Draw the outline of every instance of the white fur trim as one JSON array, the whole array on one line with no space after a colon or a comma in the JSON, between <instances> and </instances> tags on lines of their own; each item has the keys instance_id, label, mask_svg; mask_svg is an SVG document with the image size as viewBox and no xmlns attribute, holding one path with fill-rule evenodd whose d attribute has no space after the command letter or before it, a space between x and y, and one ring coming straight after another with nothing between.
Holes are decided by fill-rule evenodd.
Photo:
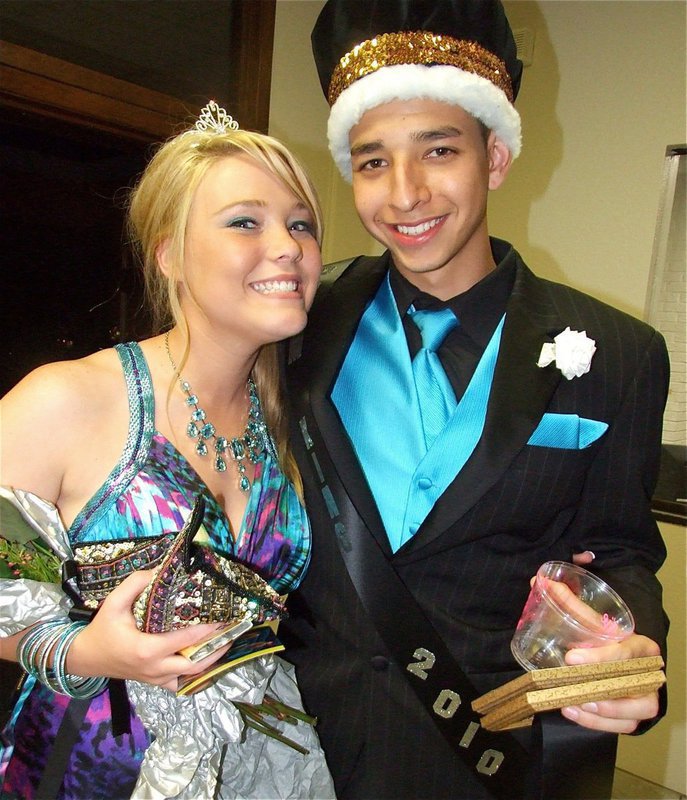
<instances>
[{"instance_id":1,"label":"white fur trim","mask_svg":"<svg viewBox=\"0 0 687 800\"><path fill-rule=\"evenodd\" d=\"M328 124L329 149L342 176L350 183L352 179L349 138L349 132L360 120L366 111L388 102L421 98L458 105L482 122L502 140L516 159L521 150L521 129L520 116L503 91L486 78L453 66L441 65L431 66L406 64L385 67L358 80L341 93L331 109Z\"/></svg>"}]
</instances>

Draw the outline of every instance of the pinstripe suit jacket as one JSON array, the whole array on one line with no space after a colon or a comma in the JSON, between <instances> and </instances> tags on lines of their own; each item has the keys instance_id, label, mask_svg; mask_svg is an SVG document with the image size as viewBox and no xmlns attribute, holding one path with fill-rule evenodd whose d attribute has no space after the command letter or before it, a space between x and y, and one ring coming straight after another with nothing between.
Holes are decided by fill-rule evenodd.
<instances>
[{"instance_id":1,"label":"pinstripe suit jacket","mask_svg":"<svg viewBox=\"0 0 687 800\"><path fill-rule=\"evenodd\" d=\"M362 314L389 267L390 256L357 260L317 297L304 337L293 343L286 379L294 420L292 441L305 483L306 500L314 531L312 562L302 587L291 599L291 617L286 626L287 656L297 665L300 688L311 711L320 717L319 730L341 798L485 797L439 735L409 689L402 665L394 664L360 602L344 566L322 495L322 470L334 469L355 509L356 521L348 536L374 537L480 693L519 674L508 645L537 567L549 559L571 560L573 552L589 549L597 555L593 567L625 597L635 614L638 630L664 645L666 633L660 587L654 576L666 554L649 505L659 465L661 420L667 392L668 364L663 338L647 325L573 289L535 277L510 246L499 244L517 264L483 434L471 458L437 503L415 536L392 555L376 506L329 394ZM526 445L544 412L572 414L609 423L608 433L584 451ZM569 381L554 367L536 367L542 344L569 326L596 339L597 349L589 374ZM379 424L389 429L388 447L403 433L404 420L385 418L383 397L368 398L379 407ZM578 739L575 771L584 760L584 730L556 718ZM307 452L303 440L303 424L316 435L316 466Z\"/></svg>"}]
</instances>

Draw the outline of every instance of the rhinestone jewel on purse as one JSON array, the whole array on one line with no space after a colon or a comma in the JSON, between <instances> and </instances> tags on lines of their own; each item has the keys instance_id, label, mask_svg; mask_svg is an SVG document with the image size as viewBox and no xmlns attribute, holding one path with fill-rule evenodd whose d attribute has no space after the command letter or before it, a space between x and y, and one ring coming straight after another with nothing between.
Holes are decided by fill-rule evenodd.
<instances>
[{"instance_id":1,"label":"rhinestone jewel on purse","mask_svg":"<svg viewBox=\"0 0 687 800\"><path fill-rule=\"evenodd\" d=\"M137 627L146 633L160 633L202 623L228 622L233 620L246 619L255 624L278 619L285 614L284 604L276 591L251 568L215 551L211 547L193 542L202 524L205 512L205 499L200 495L197 499L191 514L157 567L149 584L134 602L133 612Z\"/></svg>"}]
</instances>

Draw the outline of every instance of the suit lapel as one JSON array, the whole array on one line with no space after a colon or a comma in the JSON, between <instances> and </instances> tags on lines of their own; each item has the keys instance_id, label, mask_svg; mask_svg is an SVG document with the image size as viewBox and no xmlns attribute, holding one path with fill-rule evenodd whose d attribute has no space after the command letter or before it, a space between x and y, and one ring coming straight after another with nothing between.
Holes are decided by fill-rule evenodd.
<instances>
[{"instance_id":1,"label":"suit lapel","mask_svg":"<svg viewBox=\"0 0 687 800\"><path fill-rule=\"evenodd\" d=\"M339 478L358 513L388 555L391 551L377 508L349 439L331 400L330 395L342 363L367 305L376 293L389 267L388 257L366 260L366 264L358 264L340 277L327 292L325 304L316 303L311 311L303 342L301 356L289 369L295 371L295 384L310 393L300 398L312 415L329 453L335 454L333 461ZM332 315L331 308L338 312Z\"/></svg>"},{"instance_id":2,"label":"suit lapel","mask_svg":"<svg viewBox=\"0 0 687 800\"><path fill-rule=\"evenodd\" d=\"M461 472L442 495L416 535L401 549L404 554L424 546L435 539L478 502L502 476L515 456L527 442L549 404L561 378L559 370L540 368L536 366L542 346L564 327L557 315L549 309L542 292L542 282L519 260L513 292L508 304L505 324L491 391L483 434L472 455Z\"/></svg>"}]
</instances>

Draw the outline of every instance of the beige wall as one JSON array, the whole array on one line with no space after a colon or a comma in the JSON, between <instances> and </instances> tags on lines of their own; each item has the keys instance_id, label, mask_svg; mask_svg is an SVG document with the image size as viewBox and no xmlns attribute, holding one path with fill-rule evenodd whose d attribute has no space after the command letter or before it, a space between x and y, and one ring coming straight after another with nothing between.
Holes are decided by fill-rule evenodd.
<instances>
[{"instance_id":1,"label":"beige wall","mask_svg":"<svg viewBox=\"0 0 687 800\"><path fill-rule=\"evenodd\" d=\"M687 645L687 578L686 531L684 527L662 522L660 528L668 549L668 558L658 574L664 589L664 605L671 622L668 641L668 664L666 672L669 694L668 712L665 718L653 729L639 737L621 736L617 763L617 767L687 796L687 725L686 721L687 693L686 661Z\"/></svg>"},{"instance_id":2,"label":"beige wall","mask_svg":"<svg viewBox=\"0 0 687 800\"><path fill-rule=\"evenodd\" d=\"M529 27L535 34L533 65L525 69L522 89L517 105L523 119L524 149L504 187L492 196L490 219L492 233L513 241L536 273L577 286L639 317L643 312L666 145L685 143L685 3L659 2L560 0L537 2L506 0L505 6L513 28Z\"/></svg>"},{"instance_id":3,"label":"beige wall","mask_svg":"<svg viewBox=\"0 0 687 800\"><path fill-rule=\"evenodd\" d=\"M523 119L524 149L505 185L491 196L490 232L513 241L535 272L543 276L569 283L640 317L644 307L666 145L685 143L685 2L623 0L505 0L513 28L529 27L535 35L533 64L526 68L517 105ZM322 0L277 0L270 132L288 142L310 171L321 193L328 227L324 251L325 262L372 251L375 244L357 222L348 189L332 166L325 144L327 106L318 84L308 38ZM687 795L685 767L685 528L663 525L670 556L661 573L671 619L669 680L672 698L668 718L646 736L622 739L618 766Z\"/></svg>"}]
</instances>

